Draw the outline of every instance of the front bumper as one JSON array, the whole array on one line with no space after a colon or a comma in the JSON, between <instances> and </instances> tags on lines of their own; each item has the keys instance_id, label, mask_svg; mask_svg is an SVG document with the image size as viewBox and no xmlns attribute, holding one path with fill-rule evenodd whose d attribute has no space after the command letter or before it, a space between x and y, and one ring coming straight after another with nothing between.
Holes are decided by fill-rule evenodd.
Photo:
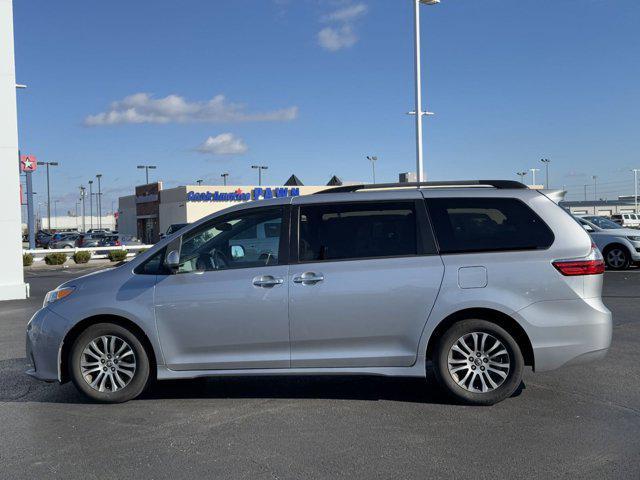
<instances>
[{"instance_id":1,"label":"front bumper","mask_svg":"<svg viewBox=\"0 0 640 480\"><path fill-rule=\"evenodd\" d=\"M612 315L599 297L584 299L548 301L537 302L519 311L520 320L528 335L533 348L536 371L546 371L555 369L567 364L574 364L601 359L605 356L610 346L612 334Z\"/></svg>"},{"instance_id":2,"label":"front bumper","mask_svg":"<svg viewBox=\"0 0 640 480\"><path fill-rule=\"evenodd\" d=\"M26 373L37 379L51 382L61 379L60 370L60 351L65 333L67 329L67 320L45 307L34 314L27 326L26 335L26 350L27 360L30 365Z\"/></svg>"}]
</instances>

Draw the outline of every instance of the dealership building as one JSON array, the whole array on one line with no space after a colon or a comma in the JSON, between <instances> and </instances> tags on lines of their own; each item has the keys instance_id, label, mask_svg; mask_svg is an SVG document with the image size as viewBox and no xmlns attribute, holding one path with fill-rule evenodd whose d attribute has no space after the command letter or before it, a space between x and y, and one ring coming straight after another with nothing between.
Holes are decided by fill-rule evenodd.
<instances>
[{"instance_id":1,"label":"dealership building","mask_svg":"<svg viewBox=\"0 0 640 480\"><path fill-rule=\"evenodd\" d=\"M200 185L187 185L163 190L162 182L136 186L134 195L120 197L117 216L117 228L120 233L138 237L145 243L155 243L170 226L176 224L190 223L211 214L237 204L273 198L288 197L311 194L325 189L329 186L338 186L343 184L336 176L332 177L327 185L306 186L293 174L284 185L258 186L236 185L216 186Z\"/></svg>"}]
</instances>

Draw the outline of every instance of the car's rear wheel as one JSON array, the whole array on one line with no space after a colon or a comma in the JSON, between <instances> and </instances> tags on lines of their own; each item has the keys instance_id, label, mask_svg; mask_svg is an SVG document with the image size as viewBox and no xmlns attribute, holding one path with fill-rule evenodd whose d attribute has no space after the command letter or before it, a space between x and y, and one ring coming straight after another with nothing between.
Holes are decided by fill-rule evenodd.
<instances>
[{"instance_id":1,"label":"car's rear wheel","mask_svg":"<svg viewBox=\"0 0 640 480\"><path fill-rule=\"evenodd\" d=\"M524 361L518 344L506 330L491 322L477 319L470 319L455 323L445 332L438 342L433 360L436 377L441 386L452 396L461 402L478 405L491 405L510 397L521 383Z\"/></svg>"},{"instance_id":2,"label":"car's rear wheel","mask_svg":"<svg viewBox=\"0 0 640 480\"><path fill-rule=\"evenodd\" d=\"M71 349L69 365L70 375L74 383L78 389L94 400L107 403L118 403L130 400L138 396L145 388L149 378L150 368L149 359L145 349L138 337L127 329L115 324L107 323L93 324L85 330L75 341Z\"/></svg>"},{"instance_id":3,"label":"car's rear wheel","mask_svg":"<svg viewBox=\"0 0 640 480\"><path fill-rule=\"evenodd\" d=\"M623 270L628 268L630 264L630 257L629 253L625 248L621 246L616 245L606 249L604 255L605 262L607 266L611 269L616 270Z\"/></svg>"}]
</instances>

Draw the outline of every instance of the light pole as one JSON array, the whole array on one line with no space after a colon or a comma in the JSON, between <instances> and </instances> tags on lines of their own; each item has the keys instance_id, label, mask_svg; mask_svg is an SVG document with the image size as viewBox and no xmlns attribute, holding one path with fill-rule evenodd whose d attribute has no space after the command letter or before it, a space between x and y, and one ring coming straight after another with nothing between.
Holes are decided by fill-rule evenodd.
<instances>
[{"instance_id":1,"label":"light pole","mask_svg":"<svg viewBox=\"0 0 640 480\"><path fill-rule=\"evenodd\" d=\"M85 195L86 188L82 185L78 188L80 188L80 197L82 205L82 232L86 232L85 211L85 201L86 193Z\"/></svg>"},{"instance_id":2,"label":"light pole","mask_svg":"<svg viewBox=\"0 0 640 480\"><path fill-rule=\"evenodd\" d=\"M414 51L415 55L415 98L416 136L416 156L417 182L424 182L423 148L422 141L423 134L422 127L422 117L428 113L422 110L421 62L420 17L420 4L429 5L437 5L441 0L411 0L414 4L414 43L415 47Z\"/></svg>"},{"instance_id":3,"label":"light pole","mask_svg":"<svg viewBox=\"0 0 640 480\"><path fill-rule=\"evenodd\" d=\"M261 186L262 182L262 170L264 170L268 169L268 166L258 165L252 165L251 168L253 169L257 169L258 171L258 176L259 182L258 186Z\"/></svg>"},{"instance_id":4,"label":"light pole","mask_svg":"<svg viewBox=\"0 0 640 480\"><path fill-rule=\"evenodd\" d=\"M520 171L515 174L520 178L520 182L524 184L524 177L529 173L526 171Z\"/></svg>"},{"instance_id":5,"label":"light pole","mask_svg":"<svg viewBox=\"0 0 640 480\"><path fill-rule=\"evenodd\" d=\"M101 220L102 222L101 213L101 194L102 196L101 187L101 180L102 174L97 174L96 176L98 183L97 205L98 215L98 227L102 229L102 225Z\"/></svg>"},{"instance_id":6,"label":"light pole","mask_svg":"<svg viewBox=\"0 0 640 480\"><path fill-rule=\"evenodd\" d=\"M93 229L93 195L94 195L92 190L93 180L89 180L88 182L89 186L90 207L90 229Z\"/></svg>"},{"instance_id":7,"label":"light pole","mask_svg":"<svg viewBox=\"0 0 640 480\"><path fill-rule=\"evenodd\" d=\"M540 169L532 168L528 169L532 172L532 181L531 185L533 186L536 185L536 172L540 171Z\"/></svg>"},{"instance_id":8,"label":"light pole","mask_svg":"<svg viewBox=\"0 0 640 480\"><path fill-rule=\"evenodd\" d=\"M54 216L57 226L57 204L59 201L60 200L55 200L53 201L54 205Z\"/></svg>"},{"instance_id":9,"label":"light pole","mask_svg":"<svg viewBox=\"0 0 640 480\"><path fill-rule=\"evenodd\" d=\"M376 182L375 171L375 163L378 159L378 157L376 156L367 156L366 158L370 161L372 168L373 184L377 183Z\"/></svg>"},{"instance_id":10,"label":"light pole","mask_svg":"<svg viewBox=\"0 0 640 480\"><path fill-rule=\"evenodd\" d=\"M223 179L223 185L226 186L227 184L227 179L229 175L229 173L225 173L227 172L223 173L222 172L221 176Z\"/></svg>"},{"instance_id":11,"label":"light pole","mask_svg":"<svg viewBox=\"0 0 640 480\"><path fill-rule=\"evenodd\" d=\"M584 200L586 203L587 199L587 189L588 185L586 184L584 184Z\"/></svg>"},{"instance_id":12,"label":"light pole","mask_svg":"<svg viewBox=\"0 0 640 480\"><path fill-rule=\"evenodd\" d=\"M196 180L197 185L200 186L202 185L203 181L202 179L197 179L199 180Z\"/></svg>"},{"instance_id":13,"label":"light pole","mask_svg":"<svg viewBox=\"0 0 640 480\"><path fill-rule=\"evenodd\" d=\"M634 174L634 207L635 213L638 213L638 172L640 172L640 169L632 169L632 170Z\"/></svg>"},{"instance_id":14,"label":"light pole","mask_svg":"<svg viewBox=\"0 0 640 480\"><path fill-rule=\"evenodd\" d=\"M40 161L36 164L46 166L47 186L47 204L48 226L48 230L51 230L51 214L50 203L51 205L50 198L50 183L49 166L57 166L60 164L57 162L40 162Z\"/></svg>"},{"instance_id":15,"label":"light pole","mask_svg":"<svg viewBox=\"0 0 640 480\"><path fill-rule=\"evenodd\" d=\"M143 169L145 170L146 178L146 184L149 184L149 170L152 169L152 170L157 168L157 166L153 165L139 165L138 164L137 169Z\"/></svg>"},{"instance_id":16,"label":"light pole","mask_svg":"<svg viewBox=\"0 0 640 480\"><path fill-rule=\"evenodd\" d=\"M545 166L545 184L546 184L545 188L547 189L551 188L549 186L549 169L550 159L544 158L540 160Z\"/></svg>"},{"instance_id":17,"label":"light pole","mask_svg":"<svg viewBox=\"0 0 640 480\"><path fill-rule=\"evenodd\" d=\"M598 176L594 175L592 177L594 184L594 201L598 200L597 199L597 177Z\"/></svg>"}]
</instances>

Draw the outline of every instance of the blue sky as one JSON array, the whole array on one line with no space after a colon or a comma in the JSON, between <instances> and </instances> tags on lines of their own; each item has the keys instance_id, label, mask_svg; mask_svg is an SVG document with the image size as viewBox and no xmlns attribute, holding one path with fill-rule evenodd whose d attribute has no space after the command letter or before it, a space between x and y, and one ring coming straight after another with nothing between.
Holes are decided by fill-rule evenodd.
<instances>
[{"instance_id":1,"label":"blue sky","mask_svg":"<svg viewBox=\"0 0 640 480\"><path fill-rule=\"evenodd\" d=\"M221 172L228 171L233 184L256 183L250 164L269 164L265 182L279 184L294 172L307 184L325 183L333 173L346 180L371 180L367 155L377 155L377 181L396 181L398 172L415 170L413 119L404 113L413 109L412 9L410 0L176 0L88 2L84 1L14 0L17 79L29 87L18 92L19 130L21 151L62 165L52 172L53 199L59 199L58 212L73 208L79 185L102 172L106 207L145 179L135 165L149 163L159 166L152 178L162 179L167 187L195 182L198 178L217 184ZM640 33L640 3L630 0L443 0L440 5L422 7L425 106L437 114L425 123L425 167L429 179L516 178L515 172L541 166L539 158L551 158L551 186L568 186L570 198L580 199L593 174L598 176L598 196L610 198L633 191L632 167L640 168ZM37 174L35 187L41 202L45 192L43 172Z\"/></svg>"}]
</instances>

